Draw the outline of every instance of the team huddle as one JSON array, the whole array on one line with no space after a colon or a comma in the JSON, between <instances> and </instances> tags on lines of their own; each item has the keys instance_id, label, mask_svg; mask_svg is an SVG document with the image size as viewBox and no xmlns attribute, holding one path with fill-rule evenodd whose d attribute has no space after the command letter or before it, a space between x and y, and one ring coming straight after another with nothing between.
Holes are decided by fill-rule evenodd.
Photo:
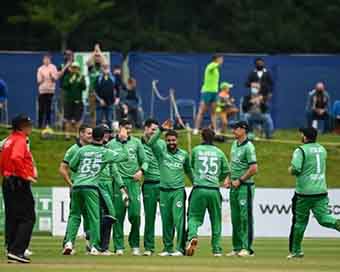
<instances>
[{"instance_id":1,"label":"team huddle","mask_svg":"<svg viewBox=\"0 0 340 272\"><path fill-rule=\"evenodd\" d=\"M68 149L60 166L60 173L71 188L70 202L70 210L65 237L63 243L63 255L71 255L75 253L75 241L82 219L87 242L87 250L90 255L123 255L125 250L124 239L124 221L126 214L131 225L128 241L133 256L152 256L155 252L155 224L157 203L161 211L163 249L158 256L192 256L197 249L198 243L198 229L203 223L206 210L208 211L211 225L211 246L213 256L222 257L221 237L222 227L222 202L220 187L230 188L230 201L232 232L232 251L226 255L243 257L254 256L253 241L253 204L255 185L253 177L258 171L255 147L247 138L248 126L246 122L241 121L233 125L234 142L231 147L229 162L223 151L213 144L215 135L213 130L206 128L201 131L202 143L194 147L190 156L187 151L178 147L178 133L171 129L171 121L166 121L160 126L156 120L150 119L145 121L143 137L138 138L131 135L132 127L130 122L123 120L120 124L118 133L113 138L111 129L105 125L93 128L84 125L80 128L78 142ZM304 257L301 245L311 209L320 225L340 231L340 222L327 213L328 200L325 176L327 154L325 149L316 142L317 132L313 128L301 129L303 145L295 150L289 170L291 174L296 176L296 191L292 203L293 217L290 238L289 258ZM141 194L144 207L145 220L144 239L144 253L140 251ZM186 210L185 175L193 185ZM114 252L109 251L111 236L113 237ZM164 132L165 140L160 138Z\"/></svg>"}]
</instances>

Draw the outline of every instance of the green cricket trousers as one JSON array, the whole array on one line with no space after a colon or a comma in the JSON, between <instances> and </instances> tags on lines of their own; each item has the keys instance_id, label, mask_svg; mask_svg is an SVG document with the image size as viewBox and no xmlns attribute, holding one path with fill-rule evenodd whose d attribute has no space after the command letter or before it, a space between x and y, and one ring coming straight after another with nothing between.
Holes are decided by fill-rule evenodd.
<instances>
[{"instance_id":1,"label":"green cricket trousers","mask_svg":"<svg viewBox=\"0 0 340 272\"><path fill-rule=\"evenodd\" d=\"M248 250L251 254L254 253L252 246L254 230L253 229L253 202L255 187L254 183L243 183L237 188L230 188L230 207L231 211L232 231L232 242L233 250L237 252L241 251L243 249Z\"/></svg>"},{"instance_id":2,"label":"green cricket trousers","mask_svg":"<svg viewBox=\"0 0 340 272\"><path fill-rule=\"evenodd\" d=\"M301 195L296 193L292 199L292 211L293 215L292 220L292 224L289 239L289 251L293 254L298 254L302 253L302 246L301 246L305 230L309 221L310 211L312 211L318 223L322 226L340 231L340 220L335 218L329 214L328 207L329 200L327 194L313 195Z\"/></svg>"},{"instance_id":3,"label":"green cricket trousers","mask_svg":"<svg viewBox=\"0 0 340 272\"><path fill-rule=\"evenodd\" d=\"M221 253L222 249L220 245L222 224L222 214L221 216L222 199L219 188L215 188L204 186L195 186L192 190L189 198L188 221L188 241L194 238L197 238L198 228L203 224L206 210L208 211L209 216L211 224L212 234L211 240L212 250L213 253Z\"/></svg>"},{"instance_id":4,"label":"green cricket trousers","mask_svg":"<svg viewBox=\"0 0 340 272\"><path fill-rule=\"evenodd\" d=\"M185 229L185 204L186 198L185 189L183 188L174 189L160 188L160 207L162 223L163 237L163 243L164 247L163 251L173 253L175 230L177 235L176 250L184 253L185 251L186 232Z\"/></svg>"},{"instance_id":5,"label":"green cricket trousers","mask_svg":"<svg viewBox=\"0 0 340 272\"><path fill-rule=\"evenodd\" d=\"M149 251L155 252L155 222L156 218L157 204L160 200L160 191L159 182L153 181L149 181L145 180L142 187L143 200L144 210L145 221L144 236L144 250Z\"/></svg>"}]
</instances>

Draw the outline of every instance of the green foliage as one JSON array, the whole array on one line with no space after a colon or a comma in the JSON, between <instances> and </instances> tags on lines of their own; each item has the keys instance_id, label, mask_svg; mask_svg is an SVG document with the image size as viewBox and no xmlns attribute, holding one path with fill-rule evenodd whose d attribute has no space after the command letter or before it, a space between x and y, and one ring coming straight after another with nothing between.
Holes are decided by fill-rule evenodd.
<instances>
[{"instance_id":1,"label":"green foliage","mask_svg":"<svg viewBox=\"0 0 340 272\"><path fill-rule=\"evenodd\" d=\"M68 36L77 29L77 27L88 19L96 15L102 11L110 8L113 6L113 2L105 2L98 0L74 0L70 1L66 0L32 0L26 1L22 4L26 14L11 16L8 19L10 23L19 23L26 22L36 24L44 24L49 26L52 31L56 31L59 33L61 40L63 49L65 49Z\"/></svg>"},{"instance_id":2,"label":"green foliage","mask_svg":"<svg viewBox=\"0 0 340 272\"><path fill-rule=\"evenodd\" d=\"M217 51L224 52L260 52L275 53L279 52L304 53L336 53L340 45L339 35L340 27L340 6L338 0L323 1L319 0L307 1L301 0L269 1L231 0L227 1L219 0L208 1L198 0L160 0L156 1L146 0L116 0L113 7L112 1L100 0L28 0L19 0L6 3L2 8L2 15L9 18L12 25L0 18L0 30L3 40L0 45L0 49L32 50L49 48L51 50L58 50L62 35L66 35L70 46L77 50L88 50L92 48L94 41L101 41L105 49L127 52L132 50L149 51L173 51L190 52L194 51L205 52ZM60 35L41 35L52 31L57 31ZM48 28L36 25L41 22L48 24Z\"/></svg>"}]
</instances>

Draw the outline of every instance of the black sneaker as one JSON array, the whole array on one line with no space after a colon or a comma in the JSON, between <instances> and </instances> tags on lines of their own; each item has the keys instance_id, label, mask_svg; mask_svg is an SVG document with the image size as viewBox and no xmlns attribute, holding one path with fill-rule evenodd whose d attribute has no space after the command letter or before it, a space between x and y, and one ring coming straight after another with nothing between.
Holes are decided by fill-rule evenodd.
<instances>
[{"instance_id":1,"label":"black sneaker","mask_svg":"<svg viewBox=\"0 0 340 272\"><path fill-rule=\"evenodd\" d=\"M17 255L12 253L8 253L7 257L8 259L8 263L30 263L31 261L30 259L26 257L22 254L21 255Z\"/></svg>"}]
</instances>

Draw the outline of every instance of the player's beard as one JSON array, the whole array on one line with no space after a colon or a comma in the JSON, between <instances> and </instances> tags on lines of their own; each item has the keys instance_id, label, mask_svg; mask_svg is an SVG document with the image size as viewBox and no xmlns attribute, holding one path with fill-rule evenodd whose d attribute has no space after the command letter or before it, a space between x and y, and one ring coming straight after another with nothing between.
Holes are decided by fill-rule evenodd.
<instances>
[{"instance_id":1,"label":"player's beard","mask_svg":"<svg viewBox=\"0 0 340 272\"><path fill-rule=\"evenodd\" d=\"M169 150L173 151L177 149L177 144L168 144L167 147Z\"/></svg>"}]
</instances>

